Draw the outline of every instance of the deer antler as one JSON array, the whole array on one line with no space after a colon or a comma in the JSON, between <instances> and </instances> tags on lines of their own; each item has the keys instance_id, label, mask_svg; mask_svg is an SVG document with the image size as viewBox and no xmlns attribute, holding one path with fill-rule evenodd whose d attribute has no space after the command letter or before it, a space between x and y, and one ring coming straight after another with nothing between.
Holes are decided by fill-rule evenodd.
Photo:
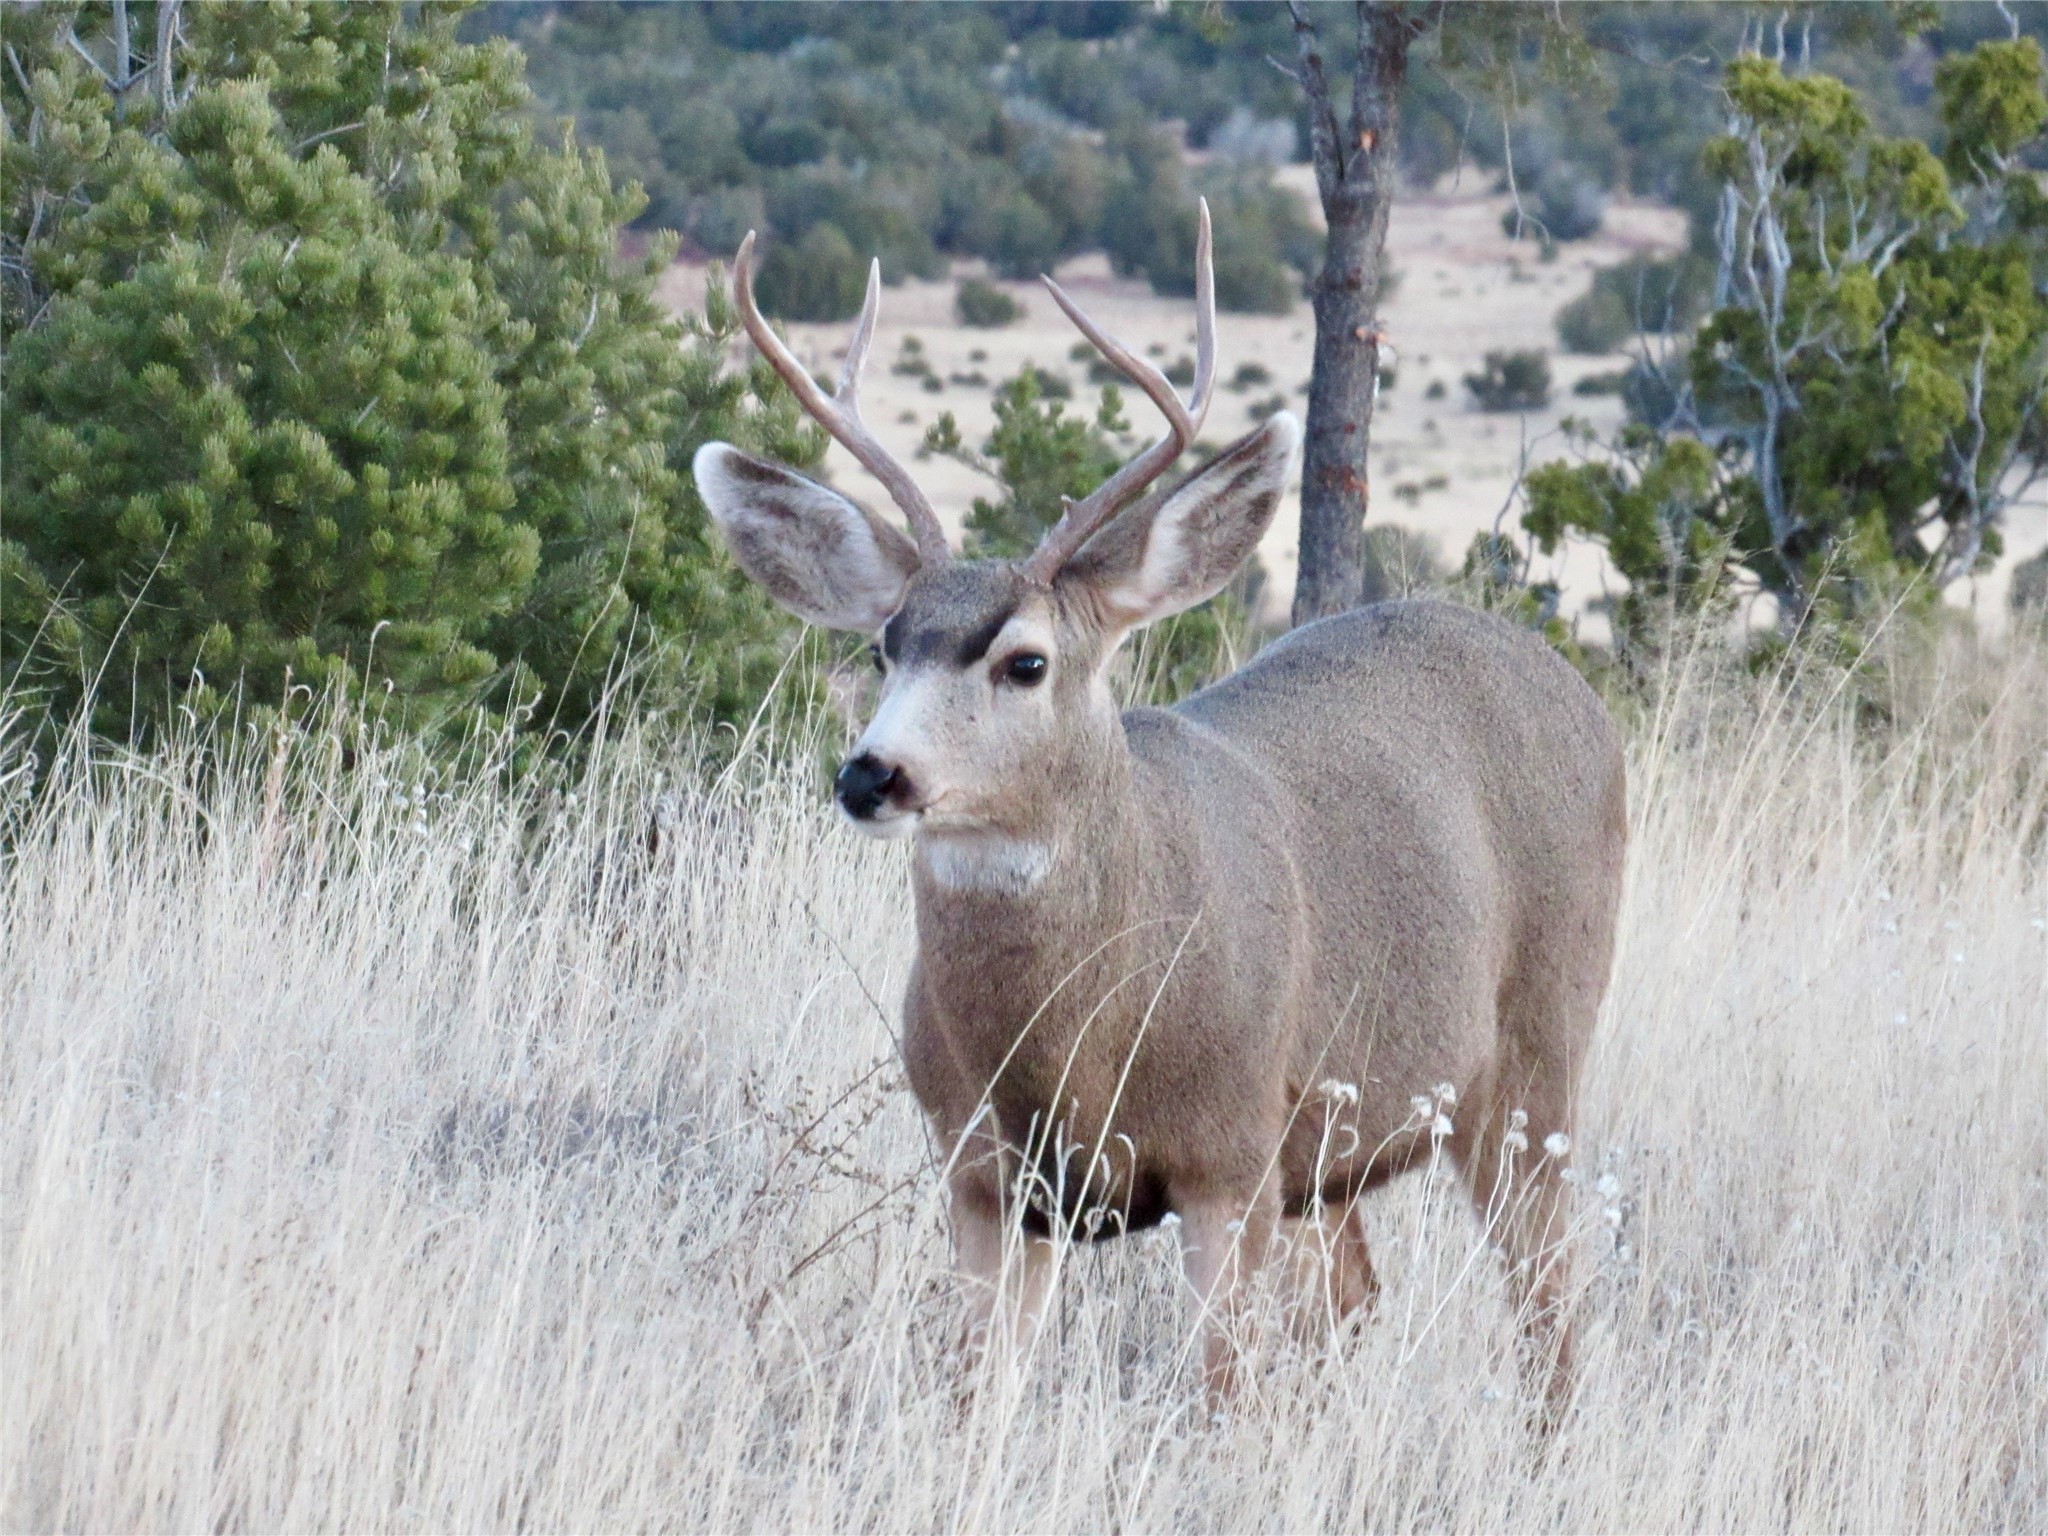
<instances>
[{"instance_id":1,"label":"deer antler","mask_svg":"<svg viewBox=\"0 0 2048 1536\"><path fill-rule=\"evenodd\" d=\"M1199 204L1195 278L1197 355L1191 395L1185 406L1160 370L1115 340L1091 320L1049 275L1043 279L1058 305L1102 355L1148 395L1167 418L1168 434L1130 461L1082 501L1067 501L1062 517L1024 564L1025 571L1036 580L1047 582L1100 527L1175 463L1199 432L1209 406L1215 367L1215 310L1210 217L1205 198Z\"/></svg>"},{"instance_id":2,"label":"deer antler","mask_svg":"<svg viewBox=\"0 0 2048 1536\"><path fill-rule=\"evenodd\" d=\"M751 230L742 242L734 262L735 299L745 327L754 344L795 395L802 408L834 437L882 484L906 518L923 564L932 565L951 558L944 532L933 509L904 466L884 448L860 418L857 400L858 383L873 336L880 298L879 261L872 262L864 305L846 354L840 382L829 398L773 331L757 306L752 287L751 258L756 235Z\"/></svg>"}]
</instances>

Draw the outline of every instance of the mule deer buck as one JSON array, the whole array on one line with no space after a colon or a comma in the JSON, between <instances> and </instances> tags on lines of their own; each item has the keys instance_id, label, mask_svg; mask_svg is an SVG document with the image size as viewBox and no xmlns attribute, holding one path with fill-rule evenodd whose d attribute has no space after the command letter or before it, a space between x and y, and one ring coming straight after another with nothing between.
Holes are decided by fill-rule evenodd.
<instances>
[{"instance_id":1,"label":"mule deer buck","mask_svg":"<svg viewBox=\"0 0 2048 1536\"><path fill-rule=\"evenodd\" d=\"M1163 495L1137 500L1196 439L1217 368L1208 209L1202 207L1197 256L1197 368L1187 403L1157 369L1103 331L1048 277L1051 295L1088 340L1164 412L1169 431L1063 516L1023 560L954 560L930 502L861 421L856 390L877 317L878 265L834 395L827 396L770 329L751 293L751 235L734 264L735 299L751 338L809 412L881 482L908 520L910 537L834 489L716 442L696 454L694 477L737 562L783 606L810 623L872 636L883 673L878 709L835 779L839 807L861 833L912 840L917 953L905 1003L904 1052L914 1092L953 1155L946 1178L973 1338L1025 1337L1047 1301L1059 1238L1130 1232L1177 1214L1212 1396L1227 1397L1241 1368L1233 1321L1287 1221L1335 1231L1315 1304L1348 1316L1377 1293L1358 1204L1363 1193L1440 1152L1453 1159L1506 1255L1539 1380L1557 1402L1570 1380L1559 1148L1610 964L1625 837L1623 763L1611 722L1589 687L1540 639L1499 619L1437 601L1383 603L1294 629L1237 672L1170 709L1117 710L1107 670L1127 633L1219 593L1274 517L1300 431L1279 413Z\"/></svg>"}]
</instances>

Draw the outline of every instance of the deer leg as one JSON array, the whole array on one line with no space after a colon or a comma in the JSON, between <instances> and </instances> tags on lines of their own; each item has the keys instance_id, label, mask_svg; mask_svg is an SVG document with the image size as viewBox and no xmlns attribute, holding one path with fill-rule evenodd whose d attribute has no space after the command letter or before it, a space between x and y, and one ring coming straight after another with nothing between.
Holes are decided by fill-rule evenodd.
<instances>
[{"instance_id":1,"label":"deer leg","mask_svg":"<svg viewBox=\"0 0 2048 1536\"><path fill-rule=\"evenodd\" d=\"M1452 1149L1463 1167L1474 1204L1508 1263L1510 1290L1526 1345L1525 1378L1543 1396L1546 1424L1555 1424L1565 1408L1574 1382L1573 1330L1568 1308L1570 1259L1566 1241L1570 1220L1562 1174L1564 1159L1546 1153L1545 1140L1568 1123L1560 1105L1544 1105L1541 1095L1532 1095L1537 1101L1526 1106L1526 1125L1510 1121L1511 1108L1496 1097L1490 1111L1477 1116L1469 1143L1462 1127Z\"/></svg>"},{"instance_id":2,"label":"deer leg","mask_svg":"<svg viewBox=\"0 0 2048 1536\"><path fill-rule=\"evenodd\" d=\"M955 1176L951 1193L955 1262L967 1313L965 1344L971 1356L993 1356L1007 1371L1022 1361L1034 1341L1051 1292L1056 1257L1052 1240L1023 1234L1013 1222L1006 1222L997 1193L971 1174Z\"/></svg>"},{"instance_id":3,"label":"deer leg","mask_svg":"<svg viewBox=\"0 0 2048 1536\"><path fill-rule=\"evenodd\" d=\"M1341 1324L1360 1314L1369 1314L1376 1306L1380 1291L1380 1282L1371 1260L1364 1227L1362 1203L1354 1198L1343 1207L1342 1218L1336 1233L1331 1258L1329 1289L1333 1314Z\"/></svg>"},{"instance_id":4,"label":"deer leg","mask_svg":"<svg viewBox=\"0 0 2048 1536\"><path fill-rule=\"evenodd\" d=\"M1252 1282L1266 1261L1279 1220L1279 1193L1270 1179L1254 1190L1204 1195L1180 1202L1184 1271L1190 1287L1194 1314L1203 1336L1205 1386L1211 1408L1221 1408L1237 1394L1243 1369L1242 1351Z\"/></svg>"},{"instance_id":5,"label":"deer leg","mask_svg":"<svg viewBox=\"0 0 2048 1536\"><path fill-rule=\"evenodd\" d=\"M1299 1343L1313 1347L1376 1306L1380 1285L1368 1250L1359 1201L1351 1200L1327 1209L1319 1218L1289 1221L1294 1294L1293 1331Z\"/></svg>"}]
</instances>

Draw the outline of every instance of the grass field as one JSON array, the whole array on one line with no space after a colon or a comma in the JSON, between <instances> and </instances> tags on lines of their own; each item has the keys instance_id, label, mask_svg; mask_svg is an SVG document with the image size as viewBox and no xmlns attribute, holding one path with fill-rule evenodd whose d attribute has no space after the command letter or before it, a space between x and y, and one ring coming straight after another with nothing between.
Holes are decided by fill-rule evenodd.
<instances>
[{"instance_id":1,"label":"grass field","mask_svg":"<svg viewBox=\"0 0 2048 1536\"><path fill-rule=\"evenodd\" d=\"M1576 1137L1585 1376L1568 1422L1547 1446L1526 1433L1498 1265L1449 1181L1417 1176L1374 1198L1370 1226L1387 1289L1375 1321L1320 1353L1275 1348L1239 1412L1213 1426L1202 1411L1168 1233L1076 1253L1029 1379L962 1403L952 1374L944 1228L927 1143L893 1057L892 1018L910 954L903 855L835 828L809 756L747 744L713 787L686 780L687 747L620 741L574 785L485 770L445 781L320 733L64 759L35 790L16 735L1 766L0 1062L2 1526L7 1530L968 1529L2043 1530L2048 1499L2048 659L2016 638L2000 656L1954 647L1877 679L1891 713L1878 724L1828 677L1731 679L1698 652L1631 723L1634 844L1621 952Z\"/></svg>"}]
</instances>

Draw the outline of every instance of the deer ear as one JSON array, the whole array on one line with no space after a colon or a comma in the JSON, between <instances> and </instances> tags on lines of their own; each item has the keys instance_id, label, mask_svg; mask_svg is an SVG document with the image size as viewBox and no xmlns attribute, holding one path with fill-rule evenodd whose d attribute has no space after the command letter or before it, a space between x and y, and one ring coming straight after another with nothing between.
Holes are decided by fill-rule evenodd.
<instances>
[{"instance_id":1,"label":"deer ear","mask_svg":"<svg viewBox=\"0 0 2048 1536\"><path fill-rule=\"evenodd\" d=\"M1283 410L1229 448L1165 496L1120 515L1088 540L1062 570L1059 581L1085 583L1119 624L1134 627L1181 611L1219 593L1256 547L1275 514L1302 431L1295 418Z\"/></svg>"},{"instance_id":2,"label":"deer ear","mask_svg":"<svg viewBox=\"0 0 2048 1536\"><path fill-rule=\"evenodd\" d=\"M905 586L920 564L916 549L908 537L844 495L791 470L753 457L725 443L710 442L697 451L692 470L701 496L739 566L778 603L808 624L869 634L880 628L899 606Z\"/></svg>"}]
</instances>

